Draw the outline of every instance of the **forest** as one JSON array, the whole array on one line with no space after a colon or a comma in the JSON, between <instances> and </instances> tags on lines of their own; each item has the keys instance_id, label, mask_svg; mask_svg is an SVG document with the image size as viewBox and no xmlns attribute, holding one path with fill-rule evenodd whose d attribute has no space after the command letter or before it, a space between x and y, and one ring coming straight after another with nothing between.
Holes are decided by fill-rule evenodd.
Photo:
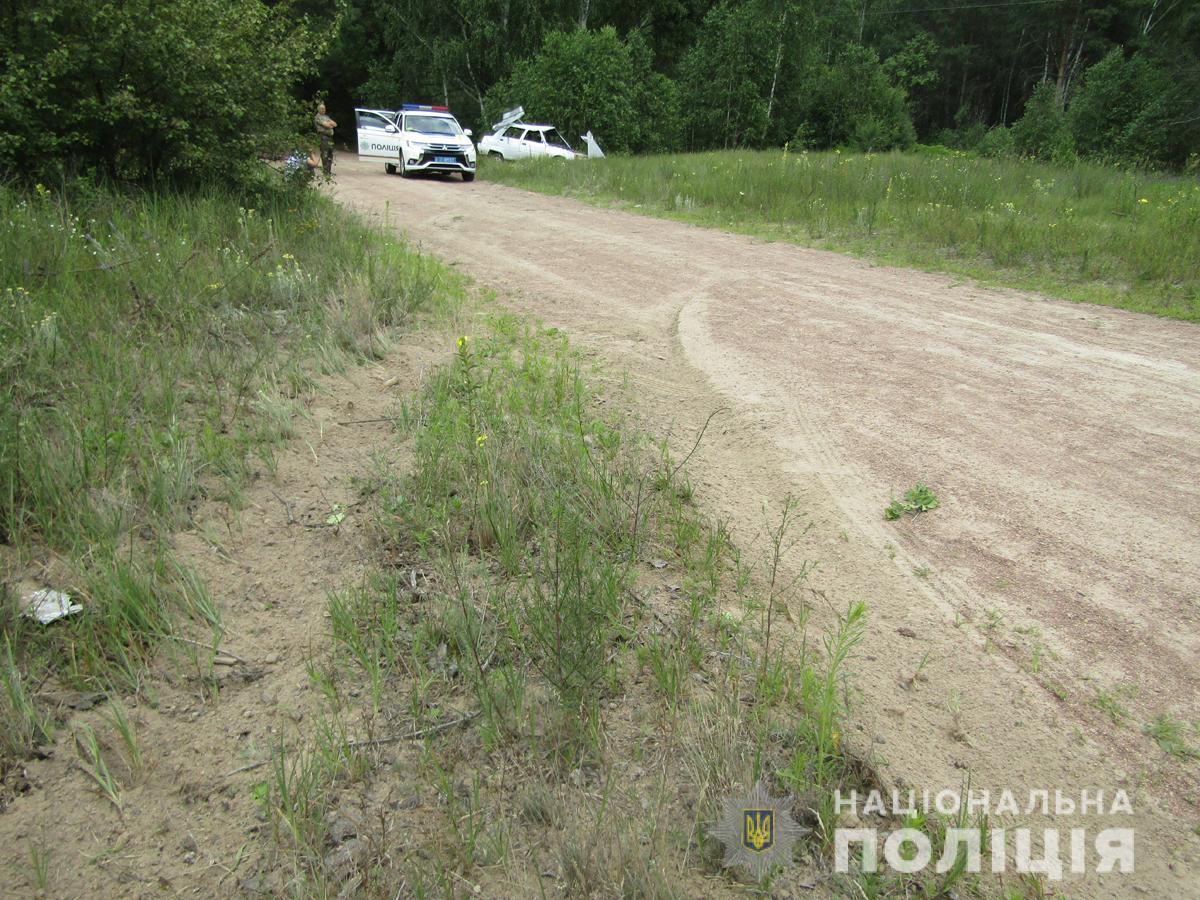
<instances>
[{"instance_id":1,"label":"forest","mask_svg":"<svg viewBox=\"0 0 1200 900\"><path fill-rule=\"evenodd\" d=\"M573 136L591 128L611 153L777 147L887 151L920 142L993 156L1025 156L1069 163L1076 158L1176 171L1196 167L1200 151L1200 0L704 0L339 0L335 4L316 0L0 0L0 173L33 181L89 177L128 182L246 182L262 175L257 159L286 154L310 128L314 100L325 100L348 142L356 105L392 108L403 102L443 102L478 132L515 104Z\"/></svg>"},{"instance_id":2,"label":"forest","mask_svg":"<svg viewBox=\"0 0 1200 900\"><path fill-rule=\"evenodd\" d=\"M470 124L487 126L509 104L522 104L532 118L551 120L575 135L591 127L612 150L634 152L782 146L882 151L922 141L995 155L1015 154L1062 160L1080 156L1128 164L1181 168L1200 151L1200 4L1192 0L831 0L651 0L639 4L624 0L350 0L309 91L323 94L347 122L355 104L389 106L404 101L443 102Z\"/></svg>"}]
</instances>

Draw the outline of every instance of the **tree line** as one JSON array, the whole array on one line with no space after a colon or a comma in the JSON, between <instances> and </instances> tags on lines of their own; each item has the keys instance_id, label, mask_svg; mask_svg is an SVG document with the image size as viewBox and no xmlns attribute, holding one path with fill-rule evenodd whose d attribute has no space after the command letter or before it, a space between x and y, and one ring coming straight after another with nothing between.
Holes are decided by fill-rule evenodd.
<instances>
[{"instance_id":1,"label":"tree line","mask_svg":"<svg viewBox=\"0 0 1200 900\"><path fill-rule=\"evenodd\" d=\"M1080 157L1179 169L1196 164L1200 141L1200 0L641 0L89 0L0 0L0 174L27 178L89 175L130 181L252 179L257 157L286 151L310 128L312 100L324 98L350 140L355 106L393 107L404 101L445 102L467 125L485 129L509 105L522 104L531 118L553 122L570 136L591 128L609 151L632 152L772 147L889 150L921 141L995 154L1016 153L1063 160Z\"/></svg>"},{"instance_id":2,"label":"tree line","mask_svg":"<svg viewBox=\"0 0 1200 900\"><path fill-rule=\"evenodd\" d=\"M313 88L327 91L332 105L347 112L356 104L392 105L404 99L446 103L471 124L486 126L509 104L521 103L533 118L551 120L574 135L589 127L610 147L631 152L777 146L882 150L905 147L918 140L999 154L1008 152L1056 158L1084 155L1128 163L1182 168L1200 149L1200 3L1195 0L729 0L449 0L351 0Z\"/></svg>"}]
</instances>

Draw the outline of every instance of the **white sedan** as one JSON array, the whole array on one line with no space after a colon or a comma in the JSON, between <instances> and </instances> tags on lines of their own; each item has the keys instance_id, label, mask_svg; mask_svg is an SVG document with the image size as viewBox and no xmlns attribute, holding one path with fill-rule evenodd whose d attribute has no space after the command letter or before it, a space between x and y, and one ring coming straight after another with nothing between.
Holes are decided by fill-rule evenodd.
<instances>
[{"instance_id":1,"label":"white sedan","mask_svg":"<svg viewBox=\"0 0 1200 900\"><path fill-rule=\"evenodd\" d=\"M543 157L551 158L574 159L579 156L552 125L513 123L499 131L483 136L479 143L479 151L491 158L510 160Z\"/></svg>"},{"instance_id":2,"label":"white sedan","mask_svg":"<svg viewBox=\"0 0 1200 900\"><path fill-rule=\"evenodd\" d=\"M356 109L356 118L359 160L383 160L387 173L394 174L397 170L405 177L417 172L460 173L465 182L473 181L476 173L476 150L469 130L464 130L446 107L411 104L404 104L400 110Z\"/></svg>"}]
</instances>

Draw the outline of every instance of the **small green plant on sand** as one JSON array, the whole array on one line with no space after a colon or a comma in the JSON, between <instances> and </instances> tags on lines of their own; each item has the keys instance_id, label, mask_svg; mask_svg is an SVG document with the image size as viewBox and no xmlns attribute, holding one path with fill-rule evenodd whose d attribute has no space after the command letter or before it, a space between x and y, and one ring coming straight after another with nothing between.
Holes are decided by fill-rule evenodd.
<instances>
[{"instance_id":1,"label":"small green plant on sand","mask_svg":"<svg viewBox=\"0 0 1200 900\"><path fill-rule=\"evenodd\" d=\"M1200 760L1200 751L1195 748L1188 743L1185 736L1185 725L1163 713L1151 723L1145 725L1142 732L1154 739L1161 749L1168 754L1182 761L1195 761Z\"/></svg>"},{"instance_id":2,"label":"small green plant on sand","mask_svg":"<svg viewBox=\"0 0 1200 900\"><path fill-rule=\"evenodd\" d=\"M933 510L939 506L939 500L932 490L922 482L918 482L915 486L907 491L902 499L895 499L884 509L884 518L889 521L897 520L907 513L915 515L921 512Z\"/></svg>"}]
</instances>

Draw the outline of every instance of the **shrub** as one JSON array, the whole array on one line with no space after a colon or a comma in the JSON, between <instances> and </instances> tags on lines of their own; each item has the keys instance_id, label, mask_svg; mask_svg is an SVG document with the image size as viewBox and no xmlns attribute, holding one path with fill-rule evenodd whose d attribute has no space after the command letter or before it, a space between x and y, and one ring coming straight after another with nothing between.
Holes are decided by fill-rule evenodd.
<instances>
[{"instance_id":1,"label":"shrub","mask_svg":"<svg viewBox=\"0 0 1200 900\"><path fill-rule=\"evenodd\" d=\"M997 125L986 132L975 148L976 152L985 157L996 158L1010 156L1016 152L1011 128L1001 125Z\"/></svg>"},{"instance_id":2,"label":"shrub","mask_svg":"<svg viewBox=\"0 0 1200 900\"><path fill-rule=\"evenodd\" d=\"M1081 88L1071 104L1067 119L1075 143L1081 153L1117 161L1182 166L1200 137L1200 124L1192 115L1196 84L1196 71L1185 70L1173 72L1139 53L1127 60L1120 47L1115 49L1086 71Z\"/></svg>"},{"instance_id":3,"label":"shrub","mask_svg":"<svg viewBox=\"0 0 1200 900\"><path fill-rule=\"evenodd\" d=\"M1073 141L1053 83L1046 82L1037 87L1027 103L1022 118L1011 127L1011 136L1015 150L1024 155L1045 159L1061 160L1070 158L1074 153Z\"/></svg>"},{"instance_id":4,"label":"shrub","mask_svg":"<svg viewBox=\"0 0 1200 900\"><path fill-rule=\"evenodd\" d=\"M952 157L961 153L956 148L940 143L931 143L927 144L917 143L910 148L910 152L914 154L930 157Z\"/></svg>"},{"instance_id":5,"label":"shrub","mask_svg":"<svg viewBox=\"0 0 1200 900\"><path fill-rule=\"evenodd\" d=\"M849 45L834 63L817 69L807 100L807 117L814 127L814 133L821 146L848 145L860 150L879 151L909 147L915 140L915 132L908 110L904 91L890 82L887 73L874 50L856 45Z\"/></svg>"},{"instance_id":6,"label":"shrub","mask_svg":"<svg viewBox=\"0 0 1200 900\"><path fill-rule=\"evenodd\" d=\"M299 74L311 63L321 44L302 19L292 16L291 3L271 4L258 0L103 0L85 5L62 0L34 0L20 5L5 27L5 53L0 66L0 171L34 181L89 172L125 181L231 179L247 174L258 154L283 150L288 131L294 131L296 108L288 93Z\"/></svg>"}]
</instances>

